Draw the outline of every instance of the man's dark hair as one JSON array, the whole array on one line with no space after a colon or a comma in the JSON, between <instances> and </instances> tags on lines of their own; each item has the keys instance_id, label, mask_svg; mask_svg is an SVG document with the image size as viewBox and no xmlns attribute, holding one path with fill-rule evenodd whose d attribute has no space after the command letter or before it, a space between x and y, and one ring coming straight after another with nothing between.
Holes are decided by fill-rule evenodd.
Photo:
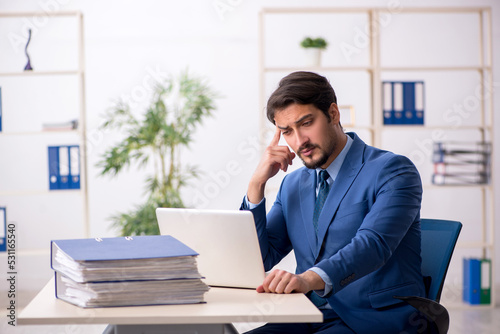
<instances>
[{"instance_id":1,"label":"man's dark hair","mask_svg":"<svg viewBox=\"0 0 500 334\"><path fill-rule=\"evenodd\" d=\"M336 95L328 80L323 76L310 72L301 71L294 72L281 79L278 86L269 99L267 105L267 118L275 125L275 113L285 108L294 103L305 105L312 104L326 115L327 119L330 120L329 110L331 103L337 103Z\"/></svg>"}]
</instances>

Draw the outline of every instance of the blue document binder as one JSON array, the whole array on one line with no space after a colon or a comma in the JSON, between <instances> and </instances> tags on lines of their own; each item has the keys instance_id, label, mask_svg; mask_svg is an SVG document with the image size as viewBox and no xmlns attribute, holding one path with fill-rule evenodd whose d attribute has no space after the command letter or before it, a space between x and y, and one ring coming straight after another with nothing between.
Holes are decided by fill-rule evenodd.
<instances>
[{"instance_id":1,"label":"blue document binder","mask_svg":"<svg viewBox=\"0 0 500 334\"><path fill-rule=\"evenodd\" d=\"M66 145L64 146L49 146L48 149L49 175L49 190L74 189L80 189L80 170L79 145Z\"/></svg>"},{"instance_id":2,"label":"blue document binder","mask_svg":"<svg viewBox=\"0 0 500 334\"><path fill-rule=\"evenodd\" d=\"M480 304L481 280L481 261L477 259L465 258L463 260L463 298L464 302L475 305L476 304Z\"/></svg>"},{"instance_id":3,"label":"blue document binder","mask_svg":"<svg viewBox=\"0 0 500 334\"><path fill-rule=\"evenodd\" d=\"M382 81L383 105L383 120L385 125L420 125L424 124L424 81Z\"/></svg>"},{"instance_id":4,"label":"blue document binder","mask_svg":"<svg viewBox=\"0 0 500 334\"><path fill-rule=\"evenodd\" d=\"M402 82L403 88L403 99L404 119L403 124L414 124L416 116L415 109L415 82Z\"/></svg>"},{"instance_id":5,"label":"blue document binder","mask_svg":"<svg viewBox=\"0 0 500 334\"><path fill-rule=\"evenodd\" d=\"M0 252L4 252L6 251L7 241L6 237L7 233L7 225L6 208L4 207L0 207Z\"/></svg>"},{"instance_id":6,"label":"blue document binder","mask_svg":"<svg viewBox=\"0 0 500 334\"><path fill-rule=\"evenodd\" d=\"M70 239L60 240L54 240L50 243L56 246L75 261L95 261L118 260L132 260L169 257L190 256L195 256L199 254L177 239L169 235L156 235L154 236L139 236L129 237L101 238Z\"/></svg>"},{"instance_id":7,"label":"blue document binder","mask_svg":"<svg viewBox=\"0 0 500 334\"><path fill-rule=\"evenodd\" d=\"M383 106L384 124L388 125L393 124L394 119L393 102L393 86L391 82L384 82L382 83L383 99Z\"/></svg>"},{"instance_id":8,"label":"blue document binder","mask_svg":"<svg viewBox=\"0 0 500 334\"><path fill-rule=\"evenodd\" d=\"M80 189L80 157L79 146L70 146L68 147L69 151L69 188L72 189Z\"/></svg>"}]
</instances>

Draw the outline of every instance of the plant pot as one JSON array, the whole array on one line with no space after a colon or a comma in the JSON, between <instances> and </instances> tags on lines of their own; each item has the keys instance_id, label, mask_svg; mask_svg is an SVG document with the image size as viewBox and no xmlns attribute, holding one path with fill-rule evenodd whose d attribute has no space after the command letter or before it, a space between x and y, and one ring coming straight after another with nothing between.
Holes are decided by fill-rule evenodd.
<instances>
[{"instance_id":1,"label":"plant pot","mask_svg":"<svg viewBox=\"0 0 500 334\"><path fill-rule=\"evenodd\" d=\"M306 48L304 49L306 54L306 66L313 67L317 67L321 66L321 55L322 51L320 48L316 48L310 47L312 48Z\"/></svg>"}]
</instances>

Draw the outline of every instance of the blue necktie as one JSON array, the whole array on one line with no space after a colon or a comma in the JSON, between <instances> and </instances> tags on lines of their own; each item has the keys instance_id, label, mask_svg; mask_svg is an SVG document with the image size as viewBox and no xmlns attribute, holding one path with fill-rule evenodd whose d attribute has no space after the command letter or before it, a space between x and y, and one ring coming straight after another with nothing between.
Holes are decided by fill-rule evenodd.
<instances>
[{"instance_id":1,"label":"blue necktie","mask_svg":"<svg viewBox=\"0 0 500 334\"><path fill-rule=\"evenodd\" d=\"M314 208L313 223L315 231L317 232L318 224L318 220L329 191L329 186L327 180L330 176L326 170L323 170L319 172L318 180L319 178L319 189Z\"/></svg>"},{"instance_id":2,"label":"blue necktie","mask_svg":"<svg viewBox=\"0 0 500 334\"><path fill-rule=\"evenodd\" d=\"M318 180L319 178L319 189L315 204L313 219L313 224L317 234L318 220L320 214L328 194L329 190L329 186L327 181L330 176L326 170L323 170L319 172ZM319 308L327 304L327 300L324 298L318 296L315 292L311 291L311 292L308 296L311 301Z\"/></svg>"}]
</instances>

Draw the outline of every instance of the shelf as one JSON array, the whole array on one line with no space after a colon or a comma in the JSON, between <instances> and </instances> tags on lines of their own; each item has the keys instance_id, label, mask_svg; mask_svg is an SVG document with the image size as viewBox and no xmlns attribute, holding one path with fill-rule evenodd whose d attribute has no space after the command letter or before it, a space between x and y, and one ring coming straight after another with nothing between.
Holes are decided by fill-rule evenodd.
<instances>
[{"instance_id":1,"label":"shelf","mask_svg":"<svg viewBox=\"0 0 500 334\"><path fill-rule=\"evenodd\" d=\"M373 66L325 66L327 67L319 66L302 66L294 66L292 67L265 67L263 72L291 72L300 70L317 71L367 71L371 72L375 70ZM420 71L418 72L427 71L491 71L493 67L489 66L482 66L478 65L476 66L456 66L416 67L415 66L409 67L386 67L382 66L378 69L382 72L384 71L388 72L393 71Z\"/></svg>"},{"instance_id":2,"label":"shelf","mask_svg":"<svg viewBox=\"0 0 500 334\"><path fill-rule=\"evenodd\" d=\"M23 136L28 135L26 136L43 135L50 135L71 133L80 134L79 130L55 130L53 131L37 131L13 132L15 131L11 132L6 131L0 132L0 136Z\"/></svg>"},{"instance_id":3,"label":"shelf","mask_svg":"<svg viewBox=\"0 0 500 334\"><path fill-rule=\"evenodd\" d=\"M482 66L478 65L476 66L446 66L418 67L412 66L414 67L387 67L381 66L379 71L417 71L421 72L430 71L490 71L492 70L491 66Z\"/></svg>"},{"instance_id":4,"label":"shelf","mask_svg":"<svg viewBox=\"0 0 500 334\"><path fill-rule=\"evenodd\" d=\"M380 125L385 130L402 130L406 131L410 129L415 130L461 130L459 131L466 130L477 130L481 131L485 130L487 131L491 131L494 129L490 126L435 126L421 125L413 124L415 125L407 124L409 125L401 124L399 125Z\"/></svg>"},{"instance_id":5,"label":"shelf","mask_svg":"<svg viewBox=\"0 0 500 334\"><path fill-rule=\"evenodd\" d=\"M43 11L39 12L1 12L0 14L0 18L8 18L27 17L44 16L48 16L52 17L57 16L82 16L81 12L77 11L51 11L49 12Z\"/></svg>"},{"instance_id":6,"label":"shelf","mask_svg":"<svg viewBox=\"0 0 500 334\"><path fill-rule=\"evenodd\" d=\"M327 67L317 66L305 66L301 67L300 66L296 67L268 67L264 68L264 72L291 72L304 70L305 71L319 72L322 71L372 71L375 69L371 66L355 66L351 67L347 66L331 66Z\"/></svg>"},{"instance_id":7,"label":"shelf","mask_svg":"<svg viewBox=\"0 0 500 334\"><path fill-rule=\"evenodd\" d=\"M38 195L60 194L62 193L80 193L82 189L66 189L50 190L46 189L48 190L30 190L8 191L0 191L0 196L19 196Z\"/></svg>"},{"instance_id":8,"label":"shelf","mask_svg":"<svg viewBox=\"0 0 500 334\"><path fill-rule=\"evenodd\" d=\"M491 304L480 304L474 305L463 302L449 302L445 300L441 300L441 304L447 308L445 309L452 310L461 310L482 309L489 309L495 306Z\"/></svg>"},{"instance_id":9,"label":"shelf","mask_svg":"<svg viewBox=\"0 0 500 334\"><path fill-rule=\"evenodd\" d=\"M337 14L346 13L357 13L364 12L369 13L373 11L378 12L387 12L392 11L400 13L464 13L490 11L490 8L486 7L445 7L421 8L415 7L411 8L405 7L399 8L379 7L381 8L365 7L360 7L356 8L348 7L304 7L270 7L262 9L262 12L268 14L291 14L295 13L299 14L308 13L312 13L316 14L321 13L333 13Z\"/></svg>"},{"instance_id":10,"label":"shelf","mask_svg":"<svg viewBox=\"0 0 500 334\"><path fill-rule=\"evenodd\" d=\"M31 71L9 72L0 72L0 77L15 76L51 76L58 75L77 75L84 72L82 72L77 70L66 70L62 71Z\"/></svg>"},{"instance_id":11,"label":"shelf","mask_svg":"<svg viewBox=\"0 0 500 334\"><path fill-rule=\"evenodd\" d=\"M374 131L375 129L375 127L373 126L347 126L343 125L341 126L345 129L344 130L352 131L350 130L363 130Z\"/></svg>"},{"instance_id":12,"label":"shelf","mask_svg":"<svg viewBox=\"0 0 500 334\"><path fill-rule=\"evenodd\" d=\"M490 243L477 241L478 242L461 242L459 241L456 246L458 248L482 248L494 250L494 245Z\"/></svg>"}]
</instances>

